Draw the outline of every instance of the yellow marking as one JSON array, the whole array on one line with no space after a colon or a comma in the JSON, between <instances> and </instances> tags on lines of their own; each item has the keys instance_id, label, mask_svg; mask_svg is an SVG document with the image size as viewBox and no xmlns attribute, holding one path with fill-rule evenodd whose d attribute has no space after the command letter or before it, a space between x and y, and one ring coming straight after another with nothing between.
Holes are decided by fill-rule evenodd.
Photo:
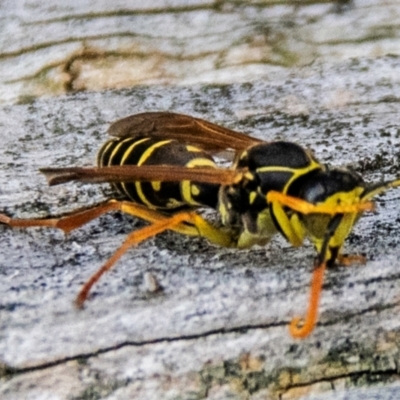
<instances>
[{"instance_id":1,"label":"yellow marking","mask_svg":"<svg viewBox=\"0 0 400 400\"><path fill-rule=\"evenodd\" d=\"M155 143L151 146L147 148L140 158L137 164L139 166L141 165L150 157L154 150L165 145L169 143L173 140L163 140L165 141L160 141ZM144 193L142 187L142 183L144 182L135 182L135 187L138 195L143 204L147 205L150 208L154 209L159 208L150 202L149 202Z\"/></svg>"},{"instance_id":2,"label":"yellow marking","mask_svg":"<svg viewBox=\"0 0 400 400\"><path fill-rule=\"evenodd\" d=\"M257 234L254 234L250 232L245 228L240 234L240 235L237 241L237 247L240 249L245 249L253 247L255 245L265 246L269 241L271 239L268 237L263 237Z\"/></svg>"},{"instance_id":3,"label":"yellow marking","mask_svg":"<svg viewBox=\"0 0 400 400\"><path fill-rule=\"evenodd\" d=\"M332 204L332 206L335 206L341 204L358 204L361 202L360 199L361 196L364 191L364 188L360 186L361 187L355 187L352 191L344 192L338 192L328 197L324 202L324 203L328 204Z\"/></svg>"},{"instance_id":4,"label":"yellow marking","mask_svg":"<svg viewBox=\"0 0 400 400\"><path fill-rule=\"evenodd\" d=\"M161 189L161 182L159 181L152 181L151 184L154 191L160 191Z\"/></svg>"},{"instance_id":5,"label":"yellow marking","mask_svg":"<svg viewBox=\"0 0 400 400\"><path fill-rule=\"evenodd\" d=\"M123 144L127 142L132 140L132 138L128 138L119 142L117 146L116 145L110 156L109 161L109 165L113 165L112 161L115 156L117 155L121 148ZM145 140L149 140L147 139L142 139Z\"/></svg>"},{"instance_id":6,"label":"yellow marking","mask_svg":"<svg viewBox=\"0 0 400 400\"><path fill-rule=\"evenodd\" d=\"M144 138L132 144L125 152L121 160L120 165L124 165L126 161L129 157L134 149L140 144L149 140L151 140L148 138Z\"/></svg>"},{"instance_id":7,"label":"yellow marking","mask_svg":"<svg viewBox=\"0 0 400 400\"><path fill-rule=\"evenodd\" d=\"M148 138L144 138L135 142L130 146L128 148L124 153L124 154L120 162L120 165L124 165L126 161L132 153L137 146L145 142L151 140ZM112 153L111 157L110 155L110 160L119 150L121 145L126 142L132 140L132 138L127 138L122 141ZM125 192L127 196L129 192L126 185L130 183L126 182L121 182L120 185Z\"/></svg>"},{"instance_id":8,"label":"yellow marking","mask_svg":"<svg viewBox=\"0 0 400 400\"><path fill-rule=\"evenodd\" d=\"M191 194L194 196L198 196L200 194L200 190L198 186L193 184L191 186Z\"/></svg>"},{"instance_id":9,"label":"yellow marking","mask_svg":"<svg viewBox=\"0 0 400 400\"><path fill-rule=\"evenodd\" d=\"M230 232L223 229L218 228L214 226L197 214L193 214L193 218L190 222L194 224L198 232L199 236L206 238L211 242L215 244L219 245L223 247L237 247L237 244L235 238L233 238Z\"/></svg>"},{"instance_id":10,"label":"yellow marking","mask_svg":"<svg viewBox=\"0 0 400 400\"><path fill-rule=\"evenodd\" d=\"M191 195L191 191L190 186L191 186L191 182L186 180L187 181L183 181L180 183L181 195L181 196L185 203L192 205L198 205L198 203L193 199Z\"/></svg>"},{"instance_id":11,"label":"yellow marking","mask_svg":"<svg viewBox=\"0 0 400 400\"><path fill-rule=\"evenodd\" d=\"M255 221L252 216L244 215L242 219L243 225L239 237L237 241L237 246L240 248L247 248L251 247L256 244L262 246L266 244L270 239L277 231L268 208L258 213ZM256 222L256 232L249 231L249 226Z\"/></svg>"},{"instance_id":12,"label":"yellow marking","mask_svg":"<svg viewBox=\"0 0 400 400\"><path fill-rule=\"evenodd\" d=\"M197 206L202 204L197 202L192 198L192 194L191 187L193 185L191 181L187 180L180 181L181 196L185 203L191 205ZM196 158L189 161L184 167L191 168L208 166L214 168L217 166L212 160L204 158Z\"/></svg>"},{"instance_id":13,"label":"yellow marking","mask_svg":"<svg viewBox=\"0 0 400 400\"><path fill-rule=\"evenodd\" d=\"M250 204L253 204L257 196L257 192L253 191L251 193L250 191L249 200Z\"/></svg>"},{"instance_id":14,"label":"yellow marking","mask_svg":"<svg viewBox=\"0 0 400 400\"><path fill-rule=\"evenodd\" d=\"M244 174L244 177L248 180L253 181L254 179L254 177L253 173L252 173L248 171Z\"/></svg>"},{"instance_id":15,"label":"yellow marking","mask_svg":"<svg viewBox=\"0 0 400 400\"><path fill-rule=\"evenodd\" d=\"M258 173L271 172L290 172L297 171L301 170L308 169L308 167L301 169L289 167L279 166L267 166L263 167L260 167L256 169L257 174Z\"/></svg>"},{"instance_id":16,"label":"yellow marking","mask_svg":"<svg viewBox=\"0 0 400 400\"><path fill-rule=\"evenodd\" d=\"M293 233L293 234L303 242L306 236L306 231L304 225L300 219L299 214L295 213L293 213L290 217L290 222L292 227Z\"/></svg>"},{"instance_id":17,"label":"yellow marking","mask_svg":"<svg viewBox=\"0 0 400 400\"><path fill-rule=\"evenodd\" d=\"M286 183L282 191L285 194L291 185L293 181L302 176L314 170L323 169L323 166L314 160L310 158L310 164L303 168L296 168L280 166L270 166L257 168L256 171L257 173L270 172L286 172L293 173L291 177Z\"/></svg>"},{"instance_id":18,"label":"yellow marking","mask_svg":"<svg viewBox=\"0 0 400 400\"><path fill-rule=\"evenodd\" d=\"M216 168L216 165L214 161L206 158L197 158L190 160L185 166L188 168L200 167L209 166L215 168Z\"/></svg>"},{"instance_id":19,"label":"yellow marking","mask_svg":"<svg viewBox=\"0 0 400 400\"><path fill-rule=\"evenodd\" d=\"M248 153L246 150L242 152L240 156L240 160L242 160L247 157L248 157Z\"/></svg>"},{"instance_id":20,"label":"yellow marking","mask_svg":"<svg viewBox=\"0 0 400 400\"><path fill-rule=\"evenodd\" d=\"M223 225L227 225L228 219L229 214L226 208L226 206L224 202L220 201L219 200L219 204L218 209L221 220L223 224Z\"/></svg>"},{"instance_id":21,"label":"yellow marking","mask_svg":"<svg viewBox=\"0 0 400 400\"><path fill-rule=\"evenodd\" d=\"M331 248L339 248L338 253L340 254L345 240L351 231L358 219L358 214L354 213L347 213L343 215L340 223L336 229L333 235L329 240L324 260L325 261L329 260L332 256L331 252ZM326 217L317 219L319 216L308 215L304 220L304 224L312 242L317 250L318 254L321 254L324 241L324 235L328 226L330 219Z\"/></svg>"},{"instance_id":22,"label":"yellow marking","mask_svg":"<svg viewBox=\"0 0 400 400\"><path fill-rule=\"evenodd\" d=\"M294 219L290 220L288 215L284 209L281 203L277 201L272 203L272 213L279 225L279 226L285 237L292 246L297 247L301 245L304 239L304 236L302 236L302 229L297 224L298 221Z\"/></svg>"},{"instance_id":23,"label":"yellow marking","mask_svg":"<svg viewBox=\"0 0 400 400\"><path fill-rule=\"evenodd\" d=\"M169 209L181 207L183 204L183 203L175 199L171 198L167 201L165 209L166 208Z\"/></svg>"},{"instance_id":24,"label":"yellow marking","mask_svg":"<svg viewBox=\"0 0 400 400\"><path fill-rule=\"evenodd\" d=\"M163 140L165 141L160 141L155 143L151 146L147 148L140 158L138 165L141 165L150 157L154 150L167 144L173 141L171 140Z\"/></svg>"},{"instance_id":25,"label":"yellow marking","mask_svg":"<svg viewBox=\"0 0 400 400\"><path fill-rule=\"evenodd\" d=\"M310 164L303 168L288 167L280 166L269 166L257 168L256 171L257 173L270 172L290 172L298 176L298 175L302 175L315 169L320 169L322 168L321 164L318 163L312 160L308 163Z\"/></svg>"},{"instance_id":26,"label":"yellow marking","mask_svg":"<svg viewBox=\"0 0 400 400\"><path fill-rule=\"evenodd\" d=\"M104 163L104 155L107 151L115 142L115 140L111 140L107 142L106 142L99 151L97 157L97 165L99 166L103 166L107 165Z\"/></svg>"},{"instance_id":27,"label":"yellow marking","mask_svg":"<svg viewBox=\"0 0 400 400\"><path fill-rule=\"evenodd\" d=\"M188 145L187 144L186 149L189 152L199 152L203 151L201 149L194 146Z\"/></svg>"}]
</instances>

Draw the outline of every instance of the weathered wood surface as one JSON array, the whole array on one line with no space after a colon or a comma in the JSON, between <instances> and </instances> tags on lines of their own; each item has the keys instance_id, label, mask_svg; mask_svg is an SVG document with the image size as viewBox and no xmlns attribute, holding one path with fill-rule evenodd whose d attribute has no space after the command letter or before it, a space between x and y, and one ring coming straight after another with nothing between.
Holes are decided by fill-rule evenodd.
<instances>
[{"instance_id":1,"label":"weathered wood surface","mask_svg":"<svg viewBox=\"0 0 400 400\"><path fill-rule=\"evenodd\" d=\"M98 1L24 0L26 1L0 1L0 102L25 101L43 95L60 94L71 91L129 87L136 84L230 83L260 79L271 81L287 67L308 65L316 61L328 62L363 56L373 57L400 53L400 5L398 1L377 0L331 1L306 0L300 1L282 0L224 1L216 0Z\"/></svg>"},{"instance_id":2,"label":"weathered wood surface","mask_svg":"<svg viewBox=\"0 0 400 400\"><path fill-rule=\"evenodd\" d=\"M78 311L71 305L81 285L119 245L128 232L138 227L138 223L125 216L107 215L64 238L61 233L45 229L13 230L0 225L0 358L1 364L0 399L138 398L143 399L226 399L289 399L312 393L398 381L399 344L400 244L399 191L394 190L378 200L379 213L364 216L347 242L347 251L354 253L365 253L369 261L365 266L335 269L328 272L322 298L320 321L314 333L304 341L292 340L286 326L293 316L304 313L308 298L311 269L314 252L310 245L295 250L278 238L266 247L243 251L228 250L215 247L201 239L193 239L172 233L163 234L130 251L96 287L86 309ZM97 93L85 93L0 108L1 155L0 210L11 215L25 218L58 214L102 201L108 188L72 184L49 188L37 169L48 166L91 165L111 121L138 111L168 110L196 115L267 140L286 139L311 147L323 162L355 166L369 182L400 175L399 158L400 131L397 122L400 109L400 58L388 57L375 61L359 60L328 67L313 67L305 74L290 74L272 83L260 82L222 86L168 88L155 86ZM147 274L152 274L163 287L162 293L153 294L146 284Z\"/></svg>"}]
</instances>

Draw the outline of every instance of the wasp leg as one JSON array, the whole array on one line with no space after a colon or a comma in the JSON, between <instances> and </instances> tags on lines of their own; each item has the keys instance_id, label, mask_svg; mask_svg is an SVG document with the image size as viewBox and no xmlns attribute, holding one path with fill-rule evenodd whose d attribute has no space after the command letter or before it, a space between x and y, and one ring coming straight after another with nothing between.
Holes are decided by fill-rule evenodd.
<instances>
[{"instance_id":1,"label":"wasp leg","mask_svg":"<svg viewBox=\"0 0 400 400\"><path fill-rule=\"evenodd\" d=\"M364 256L360 255L355 255L357 254L351 255L340 255L342 254L338 255L337 260L338 264L345 266L350 266L353 264L364 264L366 263L366 259Z\"/></svg>"},{"instance_id":2,"label":"wasp leg","mask_svg":"<svg viewBox=\"0 0 400 400\"><path fill-rule=\"evenodd\" d=\"M95 283L100 279L103 274L112 268L112 267L130 247L132 247L147 239L156 235L168 229L172 229L183 222L191 221L194 217L194 213L188 212L176 214L174 216L155 222L151 225L131 233L124 242L117 250L107 261L104 265L93 274L84 285L77 296L75 303L78 308L82 308L84 303L88 296L90 290Z\"/></svg>"},{"instance_id":3,"label":"wasp leg","mask_svg":"<svg viewBox=\"0 0 400 400\"><path fill-rule=\"evenodd\" d=\"M330 215L348 213L358 213L366 211L374 211L375 207L374 203L368 201L351 204L338 204L334 205L326 204L313 204L298 198L294 197L275 191L270 191L267 195L267 201L270 203L276 202L288 207L295 211L305 214L316 213L328 214Z\"/></svg>"},{"instance_id":4,"label":"wasp leg","mask_svg":"<svg viewBox=\"0 0 400 400\"><path fill-rule=\"evenodd\" d=\"M309 335L315 327L318 317L318 311L324 276L324 274L329 255L328 251L329 245L341 223L343 219L343 214L337 214L331 218L331 219L326 230L320 250L314 268L312 279L309 304L305 319L297 317L293 318L289 326L289 331L294 338L302 339Z\"/></svg>"},{"instance_id":5,"label":"wasp leg","mask_svg":"<svg viewBox=\"0 0 400 400\"><path fill-rule=\"evenodd\" d=\"M67 233L78 228L108 212L113 211L120 211L132 215L150 222L154 222L168 217L158 212L141 205L125 201L109 200L107 202L85 210L74 212L68 215L56 218L34 219L14 219L0 213L0 222L13 227L25 228L30 227L42 227L57 228L62 230ZM192 226L185 225L180 228L179 232L191 235L198 235L197 230Z\"/></svg>"},{"instance_id":6,"label":"wasp leg","mask_svg":"<svg viewBox=\"0 0 400 400\"><path fill-rule=\"evenodd\" d=\"M14 219L0 213L0 222L16 228L41 227L57 228L62 230L67 233L78 228L108 212L113 211L121 211L145 220L150 222L154 222L168 217L158 212L141 205L125 201L109 200L107 202L85 210L74 212L68 215L57 218L33 219ZM177 230L181 233L189 235L198 235L198 231L192 226L187 225L183 225Z\"/></svg>"},{"instance_id":7,"label":"wasp leg","mask_svg":"<svg viewBox=\"0 0 400 400\"><path fill-rule=\"evenodd\" d=\"M314 269L311 285L310 298L308 310L305 318L297 317L293 318L289 326L289 330L291 335L295 338L301 339L307 337L311 333L315 326L318 318L318 311L321 291L322 289L324 274L326 266L325 261Z\"/></svg>"},{"instance_id":8,"label":"wasp leg","mask_svg":"<svg viewBox=\"0 0 400 400\"><path fill-rule=\"evenodd\" d=\"M298 317L293 318L289 326L290 334L295 338L301 339L307 337L312 331L317 321L320 296L322 289L324 273L326 267L326 263L322 263L321 265L317 266L314 270L312 279L309 306L305 319ZM343 255L338 255L338 262L344 265L348 266L354 263L365 263L365 257L357 255L351 255L347 256Z\"/></svg>"},{"instance_id":9,"label":"wasp leg","mask_svg":"<svg viewBox=\"0 0 400 400\"><path fill-rule=\"evenodd\" d=\"M62 230L67 233L78 228L108 212L113 211L119 211L145 220L152 223L157 221L170 219L170 216L138 204L126 201L110 200L104 203L88 209L72 213L68 215L57 218L37 219L15 219L0 213L0 222L16 228L41 227L57 228ZM200 216L196 214L192 219L191 224L181 223L171 229L182 234L193 236L202 236L214 243L226 247L233 247L235 246L230 235L222 230L215 227Z\"/></svg>"},{"instance_id":10,"label":"wasp leg","mask_svg":"<svg viewBox=\"0 0 400 400\"><path fill-rule=\"evenodd\" d=\"M27 228L28 227L42 227L57 228L62 230L66 233L78 228L105 213L115 210L119 210L118 202L112 200L107 202L86 210L75 212L65 216L57 218L37 219L17 219L11 218L3 214L0 214L0 222L8 225L11 227Z\"/></svg>"},{"instance_id":11,"label":"wasp leg","mask_svg":"<svg viewBox=\"0 0 400 400\"><path fill-rule=\"evenodd\" d=\"M178 213L172 216L168 216L159 212L138 204L126 201L121 201L111 200L107 202L89 209L73 213L69 215L58 218L38 219L14 219L0 213L0 222L8 225L12 227L46 227L62 229L66 233L78 228L105 213L112 211L120 211L141 218L153 224L132 233L131 233L123 244L103 266L86 282L78 295L76 302L77 306L81 308L91 288L105 272L109 270L122 255L131 247L141 242L166 230L172 230L187 235L204 237L213 243L226 247L236 247L236 240L227 232L215 227L204 219L199 215L193 212L184 212Z\"/></svg>"},{"instance_id":12,"label":"wasp leg","mask_svg":"<svg viewBox=\"0 0 400 400\"><path fill-rule=\"evenodd\" d=\"M186 213L191 215L190 219L188 219L168 229L172 230L179 233L192 236L201 236L213 243L223 247L236 247L236 242L229 233L213 225L196 213ZM162 220L168 220L170 217L157 211L149 209L146 207L135 204L137 203L125 202L121 202L119 210L123 212L143 219L150 222L156 222Z\"/></svg>"},{"instance_id":13,"label":"wasp leg","mask_svg":"<svg viewBox=\"0 0 400 400\"><path fill-rule=\"evenodd\" d=\"M127 250L143 241L160 233L166 230L172 230L187 234L187 227L190 227L186 223L192 224L191 228L196 230L196 235L204 237L215 243L221 244L229 247L234 245L231 237L226 233L214 227L196 213L192 212L181 212L169 217L160 214L158 219L155 219L152 225L143 228L130 234L125 241L100 269L94 273L84 285L78 295L75 302L78 308L82 308L91 288L100 278L103 274L112 268L112 267ZM123 206L120 210L127 213L137 215L136 204L124 202ZM157 212L152 212L151 218L154 218ZM146 213L150 210L143 209ZM194 234L192 230L190 234Z\"/></svg>"},{"instance_id":14,"label":"wasp leg","mask_svg":"<svg viewBox=\"0 0 400 400\"><path fill-rule=\"evenodd\" d=\"M292 246L297 247L303 243L305 235L305 231L302 224L300 222L298 215L294 213L289 217L287 213L280 202L274 199L268 200L271 206L271 212L274 216L276 221L279 221L279 226L285 237L291 244Z\"/></svg>"}]
</instances>

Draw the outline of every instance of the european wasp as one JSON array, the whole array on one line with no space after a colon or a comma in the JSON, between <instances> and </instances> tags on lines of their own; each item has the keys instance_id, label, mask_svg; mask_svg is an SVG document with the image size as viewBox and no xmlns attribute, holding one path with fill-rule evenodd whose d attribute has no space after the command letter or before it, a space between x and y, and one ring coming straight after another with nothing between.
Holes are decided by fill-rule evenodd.
<instances>
[{"instance_id":1,"label":"european wasp","mask_svg":"<svg viewBox=\"0 0 400 400\"><path fill-rule=\"evenodd\" d=\"M73 230L109 211L118 210L150 222L148 226L133 232L100 269L91 276L81 289L76 299L77 306L82 307L92 287L117 261L129 248L168 229L187 235L206 237L212 243L227 247L248 248L256 244L265 245L276 232L282 234L292 246L300 246L307 236L314 245L317 253L314 265L309 305L305 318L293 318L289 328L293 337L302 338L310 334L317 321L319 302L325 268L333 266L336 262L346 264L364 259L359 256L343 256L342 251L344 242L362 213L374 209L373 197L389 189L400 185L400 179L371 185L364 182L360 175L347 169L331 168L320 163L311 152L294 143L285 141L266 142L194 117L166 112L148 112L127 117L113 123L107 132L113 137L100 148L96 167L45 168L41 170L51 186L71 181L90 183L110 182L127 200L113 199L89 209L58 218L24 220L11 218L0 213L0 221L12 227L30 227L34 226L58 228L66 232ZM216 227L194 211L202 207L214 208L220 215L223 227ZM216 155L227 155L227 150L234 153L232 168L220 168L215 161Z\"/></svg>"}]
</instances>

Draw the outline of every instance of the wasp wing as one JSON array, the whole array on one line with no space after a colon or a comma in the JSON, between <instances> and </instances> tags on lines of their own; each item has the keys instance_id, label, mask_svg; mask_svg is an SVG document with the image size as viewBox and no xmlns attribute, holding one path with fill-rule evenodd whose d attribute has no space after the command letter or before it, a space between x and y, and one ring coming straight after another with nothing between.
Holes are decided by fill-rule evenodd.
<instances>
[{"instance_id":1,"label":"wasp wing","mask_svg":"<svg viewBox=\"0 0 400 400\"><path fill-rule=\"evenodd\" d=\"M108 133L112 136L121 138L134 137L151 137L163 139L175 139L185 143L198 146L205 150L212 152L222 152L229 149L237 151L242 151L255 144L263 142L261 140L217 125L202 119L181 114L165 112L149 112L145 113L137 114L115 121L109 128Z\"/></svg>"},{"instance_id":2,"label":"wasp wing","mask_svg":"<svg viewBox=\"0 0 400 400\"><path fill-rule=\"evenodd\" d=\"M179 166L162 165L148 166L125 165L121 166L93 167L44 168L39 170L45 175L49 185L53 186L71 181L76 181L86 183L105 183L145 181L178 182L184 180L189 180L193 182L229 185L236 183L241 179L243 172L239 170L233 170L218 168L203 167L187 168Z\"/></svg>"}]
</instances>

